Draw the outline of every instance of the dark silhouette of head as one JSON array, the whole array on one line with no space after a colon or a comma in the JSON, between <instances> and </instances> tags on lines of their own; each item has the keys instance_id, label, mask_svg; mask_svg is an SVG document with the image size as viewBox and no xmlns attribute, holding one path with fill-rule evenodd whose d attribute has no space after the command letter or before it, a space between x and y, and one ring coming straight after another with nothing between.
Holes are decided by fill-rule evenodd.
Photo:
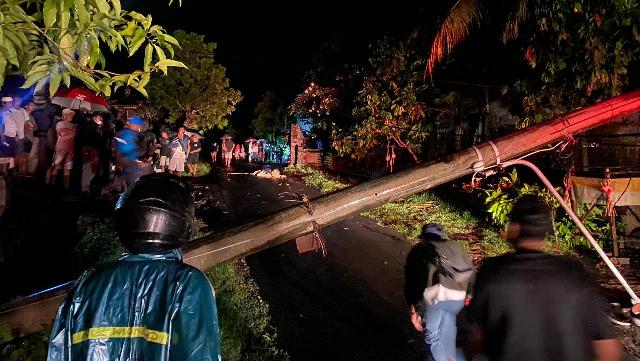
<instances>
[{"instance_id":1,"label":"dark silhouette of head","mask_svg":"<svg viewBox=\"0 0 640 361\"><path fill-rule=\"evenodd\" d=\"M121 195L116 205L116 217L120 241L129 252L136 253L161 253L179 248L190 239L195 208L191 185L175 175L163 174L150 174L140 178Z\"/></svg>"},{"instance_id":2,"label":"dark silhouette of head","mask_svg":"<svg viewBox=\"0 0 640 361\"><path fill-rule=\"evenodd\" d=\"M525 195L516 201L512 208L510 218L510 222L507 234L507 238L517 246L521 241L543 241L547 234L553 230L552 217L551 211L547 205L538 197L534 195Z\"/></svg>"}]
</instances>

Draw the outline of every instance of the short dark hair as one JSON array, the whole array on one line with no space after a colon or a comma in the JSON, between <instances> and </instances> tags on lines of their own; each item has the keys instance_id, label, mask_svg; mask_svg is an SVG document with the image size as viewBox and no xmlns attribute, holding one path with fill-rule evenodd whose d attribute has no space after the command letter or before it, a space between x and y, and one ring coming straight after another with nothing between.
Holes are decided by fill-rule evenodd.
<instances>
[{"instance_id":1,"label":"short dark hair","mask_svg":"<svg viewBox=\"0 0 640 361\"><path fill-rule=\"evenodd\" d=\"M553 230L552 216L550 208L537 196L533 195L524 195L515 202L512 209L510 219L512 223L517 223L520 227L518 239L535 238L543 238Z\"/></svg>"}]
</instances>

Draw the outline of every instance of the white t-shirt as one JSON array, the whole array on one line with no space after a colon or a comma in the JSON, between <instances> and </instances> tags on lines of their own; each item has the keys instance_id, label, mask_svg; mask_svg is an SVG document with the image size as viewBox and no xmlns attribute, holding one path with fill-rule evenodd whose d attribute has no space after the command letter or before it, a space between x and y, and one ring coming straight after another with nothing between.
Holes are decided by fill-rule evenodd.
<instances>
[{"instance_id":1,"label":"white t-shirt","mask_svg":"<svg viewBox=\"0 0 640 361\"><path fill-rule=\"evenodd\" d=\"M2 119L4 127L4 136L11 137L17 137L18 133L17 132L17 126L16 117L14 114L13 109L2 112Z\"/></svg>"},{"instance_id":2,"label":"white t-shirt","mask_svg":"<svg viewBox=\"0 0 640 361\"><path fill-rule=\"evenodd\" d=\"M66 121L62 120L57 122L55 127L58 138L56 144L56 149L73 149L74 144L75 132L75 125Z\"/></svg>"},{"instance_id":3,"label":"white t-shirt","mask_svg":"<svg viewBox=\"0 0 640 361\"><path fill-rule=\"evenodd\" d=\"M15 119L16 127L17 139L23 139L25 136L24 132L24 128L25 122L29 121L29 115L25 109L23 108L20 108L16 109L12 109L11 112L13 116Z\"/></svg>"}]
</instances>

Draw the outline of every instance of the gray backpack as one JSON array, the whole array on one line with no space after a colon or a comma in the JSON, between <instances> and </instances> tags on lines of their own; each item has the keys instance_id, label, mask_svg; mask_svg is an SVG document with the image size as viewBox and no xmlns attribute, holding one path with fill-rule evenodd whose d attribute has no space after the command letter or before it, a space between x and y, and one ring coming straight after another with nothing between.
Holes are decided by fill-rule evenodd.
<instances>
[{"instance_id":1,"label":"gray backpack","mask_svg":"<svg viewBox=\"0 0 640 361\"><path fill-rule=\"evenodd\" d=\"M464 250L464 249L452 241L445 240L441 241L435 241L427 242L434 247L433 248L435 255L435 263L440 274L452 279L457 282L460 283L468 282L472 277L474 273L474 266Z\"/></svg>"}]
</instances>

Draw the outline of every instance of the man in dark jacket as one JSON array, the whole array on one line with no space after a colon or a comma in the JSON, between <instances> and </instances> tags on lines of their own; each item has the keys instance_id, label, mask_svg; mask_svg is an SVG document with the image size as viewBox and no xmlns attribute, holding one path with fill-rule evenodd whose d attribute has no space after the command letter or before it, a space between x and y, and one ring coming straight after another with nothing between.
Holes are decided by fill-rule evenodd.
<instances>
[{"instance_id":1,"label":"man in dark jacket","mask_svg":"<svg viewBox=\"0 0 640 361\"><path fill-rule=\"evenodd\" d=\"M473 275L473 267L465 251L455 241L449 240L439 224L427 224L422 229L421 242L414 246L408 255L405 266L405 297L409 306L412 324L417 331L424 332L425 339L432 361L448 361L457 359L456 342L456 317L459 311L463 308L470 279Z\"/></svg>"},{"instance_id":2,"label":"man in dark jacket","mask_svg":"<svg viewBox=\"0 0 640 361\"><path fill-rule=\"evenodd\" d=\"M89 192L95 176L102 180L100 176L101 166L101 157L106 154L106 149L107 144L103 136L104 130L104 118L103 114L99 112L94 112L89 119L82 119L77 126L77 148L79 151L78 157L81 161L81 188L82 192Z\"/></svg>"},{"instance_id":3,"label":"man in dark jacket","mask_svg":"<svg viewBox=\"0 0 640 361\"><path fill-rule=\"evenodd\" d=\"M617 361L620 356L620 348L605 314L605 305L597 294L594 284L582 265L578 262L562 256L551 255L544 252L544 238L552 229L552 218L550 209L536 196L524 196L513 206L510 223L507 229L507 237L513 244L515 252L486 260L478 272L468 315L475 330L467 346L470 356L484 354L490 360L547 361L555 360L570 361Z\"/></svg>"},{"instance_id":4,"label":"man in dark jacket","mask_svg":"<svg viewBox=\"0 0 640 361\"><path fill-rule=\"evenodd\" d=\"M49 345L48 361L97 360L177 360L220 361L219 326L213 288L203 273L183 262L179 247L189 240L194 216L194 201L190 186L175 176L163 174L151 174L140 178L122 194L116 205L116 215L119 239L128 251L117 261L108 263L88 272L80 278L58 310Z\"/></svg>"}]
</instances>

